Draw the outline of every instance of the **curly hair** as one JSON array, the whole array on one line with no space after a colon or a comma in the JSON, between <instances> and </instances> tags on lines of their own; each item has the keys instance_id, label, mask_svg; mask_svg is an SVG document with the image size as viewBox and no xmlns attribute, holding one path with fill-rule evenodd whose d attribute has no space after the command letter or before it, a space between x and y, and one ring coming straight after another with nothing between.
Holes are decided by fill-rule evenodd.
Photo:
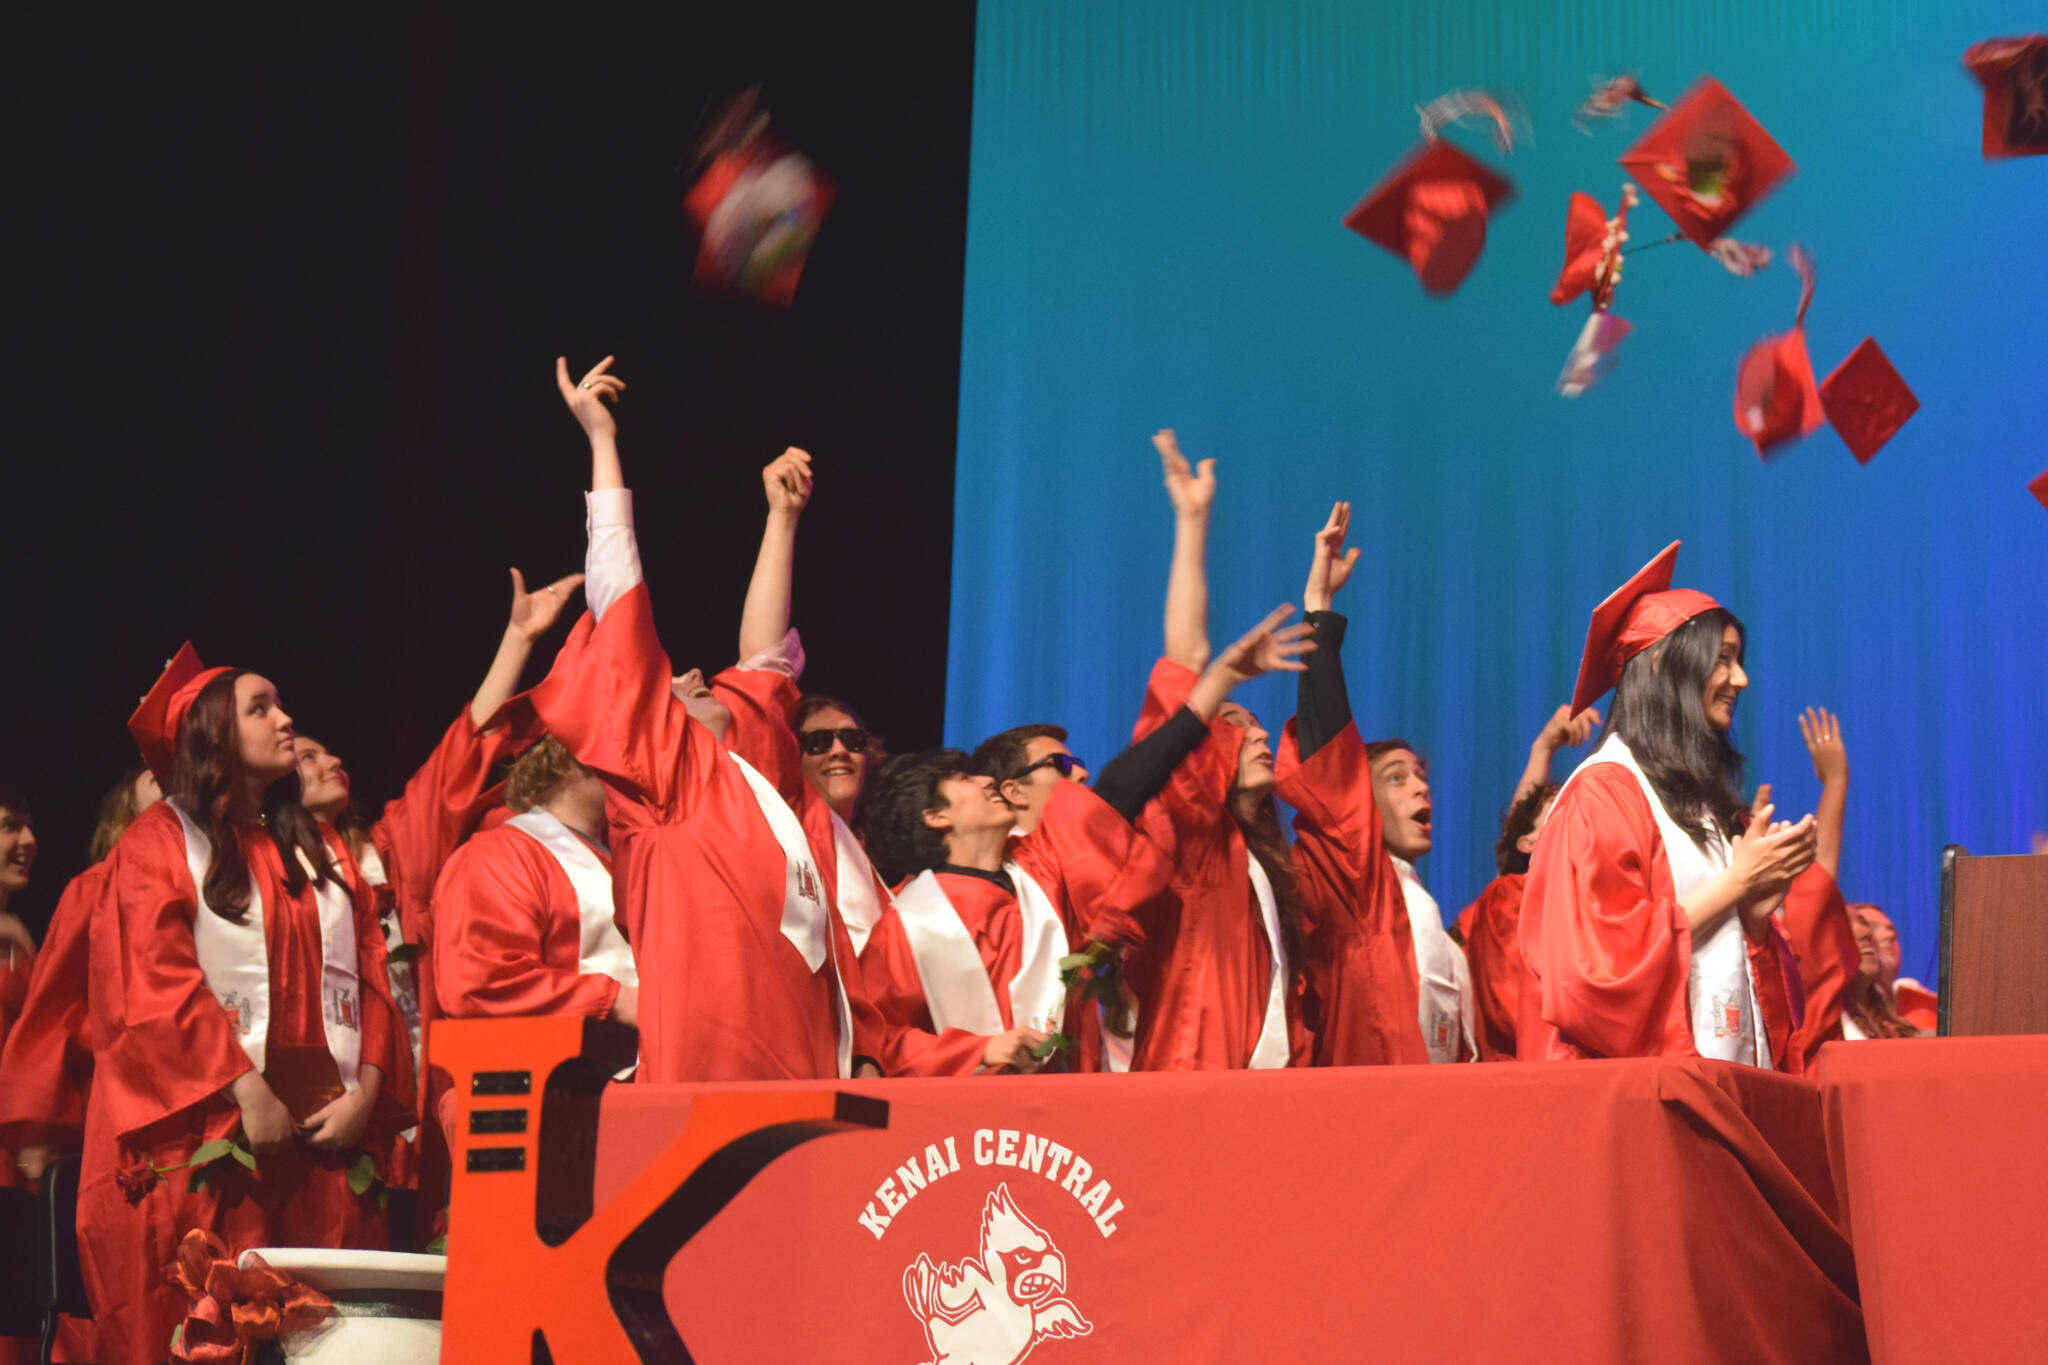
<instances>
[{"instance_id":1,"label":"curly hair","mask_svg":"<svg viewBox=\"0 0 2048 1365\"><path fill-rule=\"evenodd\" d=\"M531 746L512 764L505 777L505 805L516 813L523 813L545 805L562 785L587 776L590 770L576 760L564 745L552 736L547 736Z\"/></svg>"},{"instance_id":2,"label":"curly hair","mask_svg":"<svg viewBox=\"0 0 2048 1365\"><path fill-rule=\"evenodd\" d=\"M924 814L947 805L940 789L946 779L975 775L970 756L962 750L941 748L894 757L884 764L869 786L867 799L868 853L874 866L889 886L946 862L946 836L925 822Z\"/></svg>"},{"instance_id":3,"label":"curly hair","mask_svg":"<svg viewBox=\"0 0 2048 1365\"><path fill-rule=\"evenodd\" d=\"M1518 847L1519 840L1534 831L1538 817L1546 806L1561 791L1561 784L1546 782L1537 784L1510 806L1502 817L1500 834L1495 847L1497 869L1500 876L1527 873L1531 856Z\"/></svg>"}]
</instances>

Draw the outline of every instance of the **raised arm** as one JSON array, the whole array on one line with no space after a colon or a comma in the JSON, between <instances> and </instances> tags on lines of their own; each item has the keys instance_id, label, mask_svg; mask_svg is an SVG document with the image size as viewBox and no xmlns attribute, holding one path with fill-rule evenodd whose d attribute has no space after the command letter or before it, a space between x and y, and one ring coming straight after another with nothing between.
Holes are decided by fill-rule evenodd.
<instances>
[{"instance_id":1,"label":"raised arm","mask_svg":"<svg viewBox=\"0 0 2048 1365\"><path fill-rule=\"evenodd\" d=\"M797 525L812 492L811 456L797 447L789 447L763 470L762 476L768 504L768 513L740 624L738 658L745 661L780 644L789 630Z\"/></svg>"},{"instance_id":2,"label":"raised arm","mask_svg":"<svg viewBox=\"0 0 2048 1365\"><path fill-rule=\"evenodd\" d=\"M1834 879L1839 880L1839 861L1849 776L1848 762L1837 718L1823 708L1808 708L1800 718L1800 729L1822 786L1822 791L1815 816L1817 827L1815 861Z\"/></svg>"},{"instance_id":3,"label":"raised arm","mask_svg":"<svg viewBox=\"0 0 2048 1365\"><path fill-rule=\"evenodd\" d=\"M487 674L472 700L469 712L472 723L481 728L510 699L517 687L535 642L556 622L572 594L585 581L583 573L570 574L535 592L528 592L520 569L511 567L512 591L510 616Z\"/></svg>"},{"instance_id":4,"label":"raised arm","mask_svg":"<svg viewBox=\"0 0 2048 1365\"><path fill-rule=\"evenodd\" d=\"M591 488L587 501L586 601L592 614L600 619L615 601L641 581L641 568L634 528L630 493L625 486L617 446L615 421L609 409L626 387L623 381L608 372L614 358L609 355L572 386L565 357L558 357L556 368L558 391L590 441L592 463Z\"/></svg>"},{"instance_id":5,"label":"raised arm","mask_svg":"<svg viewBox=\"0 0 2048 1365\"><path fill-rule=\"evenodd\" d=\"M1152 439L1162 461L1165 485L1175 514L1175 537L1166 601L1164 628L1164 656L1199 673L1210 661L1210 645L1207 630L1208 589L1205 566L1206 540L1210 511L1215 494L1214 459L1207 459L1191 469L1171 429L1162 429Z\"/></svg>"},{"instance_id":6,"label":"raised arm","mask_svg":"<svg viewBox=\"0 0 2048 1365\"><path fill-rule=\"evenodd\" d=\"M1509 804L1516 805L1532 790L1549 779L1553 758L1559 748L1581 746L1590 739L1602 722L1601 714L1593 707L1573 718L1568 702L1553 712L1531 745L1528 761Z\"/></svg>"},{"instance_id":7,"label":"raised arm","mask_svg":"<svg viewBox=\"0 0 2048 1365\"><path fill-rule=\"evenodd\" d=\"M1361 554L1359 548L1344 549L1351 511L1349 502L1335 502L1324 527L1316 534L1303 598L1305 623L1313 630L1318 649L1300 678L1297 693L1297 742L1304 762L1351 722L1351 714L1340 654L1346 623L1344 618L1330 609L1335 593L1347 583Z\"/></svg>"}]
</instances>

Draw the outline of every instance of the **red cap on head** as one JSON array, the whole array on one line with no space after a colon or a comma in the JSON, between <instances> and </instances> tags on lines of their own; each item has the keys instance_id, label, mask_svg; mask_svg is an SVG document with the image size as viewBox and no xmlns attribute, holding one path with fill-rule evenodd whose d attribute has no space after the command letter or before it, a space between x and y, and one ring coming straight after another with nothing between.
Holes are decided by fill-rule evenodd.
<instances>
[{"instance_id":1,"label":"red cap on head","mask_svg":"<svg viewBox=\"0 0 2048 1365\"><path fill-rule=\"evenodd\" d=\"M1720 605L1708 595L1694 590L1669 588L1681 542L1675 540L1598 606L1593 612L1571 708L1574 717L1588 708L1617 683L1624 666L1634 656L1659 641L1692 618Z\"/></svg>"},{"instance_id":2,"label":"red cap on head","mask_svg":"<svg viewBox=\"0 0 2048 1365\"><path fill-rule=\"evenodd\" d=\"M190 641L182 645L128 720L128 728L145 761L161 785L168 786L174 765L178 731L201 690L215 678L233 671L230 667L205 668Z\"/></svg>"},{"instance_id":3,"label":"red cap on head","mask_svg":"<svg viewBox=\"0 0 2048 1365\"><path fill-rule=\"evenodd\" d=\"M1512 184L1447 141L1438 139L1418 150L1373 188L1343 220L1346 226L1410 262L1426 289L1437 294L1451 294L1471 271L1484 247L1489 211L1514 197Z\"/></svg>"},{"instance_id":4,"label":"red cap on head","mask_svg":"<svg viewBox=\"0 0 2048 1365\"><path fill-rule=\"evenodd\" d=\"M1827 418L1859 462L1867 463L1918 410L1918 400L1874 340L1866 337L1819 387L1819 399Z\"/></svg>"},{"instance_id":5,"label":"red cap on head","mask_svg":"<svg viewBox=\"0 0 2048 1365\"><path fill-rule=\"evenodd\" d=\"M1962 62L1982 84L1985 90L1982 147L1986 159L2048 154L2048 34L1990 40L1975 44L1966 51Z\"/></svg>"},{"instance_id":6,"label":"red cap on head","mask_svg":"<svg viewBox=\"0 0 2048 1365\"><path fill-rule=\"evenodd\" d=\"M1618 159L1691 241L1705 249L1761 200L1794 168L1791 159L1739 102L1712 77L1704 77Z\"/></svg>"}]
</instances>

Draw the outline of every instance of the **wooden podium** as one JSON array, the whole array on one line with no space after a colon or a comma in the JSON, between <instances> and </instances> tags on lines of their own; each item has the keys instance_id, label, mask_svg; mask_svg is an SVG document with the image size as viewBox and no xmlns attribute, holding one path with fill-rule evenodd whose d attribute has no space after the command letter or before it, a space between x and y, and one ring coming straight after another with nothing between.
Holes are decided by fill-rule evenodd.
<instances>
[{"instance_id":1,"label":"wooden podium","mask_svg":"<svg viewBox=\"0 0 2048 1365\"><path fill-rule=\"evenodd\" d=\"M1940 910L1939 1035L2048 1034L2048 854L1976 857L1953 844L1943 851Z\"/></svg>"}]
</instances>

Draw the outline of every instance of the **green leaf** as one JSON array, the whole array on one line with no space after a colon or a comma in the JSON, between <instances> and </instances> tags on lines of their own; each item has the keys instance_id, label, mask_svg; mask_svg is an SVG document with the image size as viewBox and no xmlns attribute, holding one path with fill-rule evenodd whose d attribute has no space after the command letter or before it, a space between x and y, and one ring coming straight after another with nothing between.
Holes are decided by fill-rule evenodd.
<instances>
[{"instance_id":1,"label":"green leaf","mask_svg":"<svg viewBox=\"0 0 2048 1365\"><path fill-rule=\"evenodd\" d=\"M245 1168L254 1171L257 1167L257 1160L253 1152L235 1143L230 1147L229 1154L233 1159Z\"/></svg>"},{"instance_id":2,"label":"green leaf","mask_svg":"<svg viewBox=\"0 0 2048 1365\"><path fill-rule=\"evenodd\" d=\"M365 1151L350 1168L347 1174L348 1185L352 1193L359 1196L367 1192L378 1179L374 1159Z\"/></svg>"},{"instance_id":3,"label":"green leaf","mask_svg":"<svg viewBox=\"0 0 2048 1365\"><path fill-rule=\"evenodd\" d=\"M380 1209L388 1209L388 1201L389 1191L388 1187L380 1182L377 1186L377 1204Z\"/></svg>"},{"instance_id":4,"label":"green leaf","mask_svg":"<svg viewBox=\"0 0 2048 1365\"><path fill-rule=\"evenodd\" d=\"M1055 1032L1049 1035L1046 1040L1033 1048L1033 1056L1039 1060L1044 1060L1056 1051L1071 1050L1076 1046L1076 1040L1067 1034Z\"/></svg>"},{"instance_id":5,"label":"green leaf","mask_svg":"<svg viewBox=\"0 0 2048 1365\"><path fill-rule=\"evenodd\" d=\"M445 1255L447 1251L448 1239L445 1233L434 1238L427 1243L425 1249L426 1254L432 1254Z\"/></svg>"},{"instance_id":6,"label":"green leaf","mask_svg":"<svg viewBox=\"0 0 2048 1365\"><path fill-rule=\"evenodd\" d=\"M1092 953L1085 952L1065 955L1059 959L1057 964L1062 973L1073 971L1092 964L1096 959Z\"/></svg>"},{"instance_id":7,"label":"green leaf","mask_svg":"<svg viewBox=\"0 0 2048 1365\"><path fill-rule=\"evenodd\" d=\"M195 1150L187 1165L194 1168L202 1166L225 1157L235 1148L236 1144L229 1138L219 1138L204 1143Z\"/></svg>"},{"instance_id":8,"label":"green leaf","mask_svg":"<svg viewBox=\"0 0 2048 1365\"><path fill-rule=\"evenodd\" d=\"M172 1355L176 1354L182 1342L183 1322L181 1321L174 1330L170 1342L170 1348Z\"/></svg>"}]
</instances>

